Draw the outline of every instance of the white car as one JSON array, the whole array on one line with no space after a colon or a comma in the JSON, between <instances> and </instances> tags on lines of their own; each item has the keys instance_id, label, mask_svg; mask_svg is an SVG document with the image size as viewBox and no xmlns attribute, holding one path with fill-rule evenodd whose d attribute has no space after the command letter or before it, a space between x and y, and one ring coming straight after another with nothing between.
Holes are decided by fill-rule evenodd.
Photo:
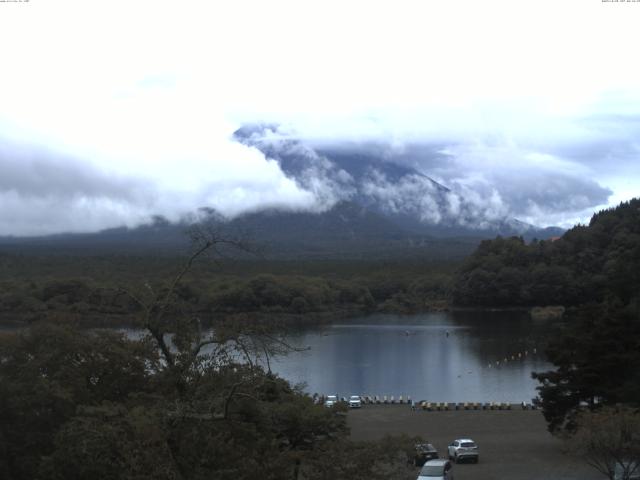
<instances>
[{"instance_id":1,"label":"white car","mask_svg":"<svg viewBox=\"0 0 640 480\"><path fill-rule=\"evenodd\" d=\"M328 395L325 400L324 405L327 407L331 407L335 406L338 402L338 397L335 395Z\"/></svg>"},{"instance_id":2,"label":"white car","mask_svg":"<svg viewBox=\"0 0 640 480\"><path fill-rule=\"evenodd\" d=\"M477 444L472 439L464 438L454 440L448 447L448 451L449 459L453 460L457 463L465 459L469 459L476 463L479 461L479 450Z\"/></svg>"},{"instance_id":3,"label":"white car","mask_svg":"<svg viewBox=\"0 0 640 480\"><path fill-rule=\"evenodd\" d=\"M353 395L349 397L348 403L350 408L361 408L362 404L361 397L357 395Z\"/></svg>"},{"instance_id":4,"label":"white car","mask_svg":"<svg viewBox=\"0 0 640 480\"><path fill-rule=\"evenodd\" d=\"M442 459L437 459L435 460L430 460L424 464L421 469L417 480L454 480L452 465L448 460Z\"/></svg>"}]
</instances>

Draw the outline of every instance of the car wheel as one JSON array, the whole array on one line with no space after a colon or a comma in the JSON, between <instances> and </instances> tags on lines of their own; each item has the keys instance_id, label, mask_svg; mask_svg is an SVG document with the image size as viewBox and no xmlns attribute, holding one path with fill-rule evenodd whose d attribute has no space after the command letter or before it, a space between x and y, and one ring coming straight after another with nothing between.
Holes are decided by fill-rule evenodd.
<instances>
[{"instance_id":1,"label":"car wheel","mask_svg":"<svg viewBox=\"0 0 640 480\"><path fill-rule=\"evenodd\" d=\"M457 454L454 456L454 461L457 465L459 462L459 460Z\"/></svg>"},{"instance_id":2,"label":"car wheel","mask_svg":"<svg viewBox=\"0 0 640 480\"><path fill-rule=\"evenodd\" d=\"M476 465L479 461L479 457L476 457L475 460Z\"/></svg>"}]
</instances>

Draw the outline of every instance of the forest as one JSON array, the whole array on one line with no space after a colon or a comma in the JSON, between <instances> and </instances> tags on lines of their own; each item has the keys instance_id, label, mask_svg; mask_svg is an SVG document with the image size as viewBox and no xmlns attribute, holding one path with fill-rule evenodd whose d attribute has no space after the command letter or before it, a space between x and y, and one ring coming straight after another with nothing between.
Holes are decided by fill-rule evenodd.
<instances>
[{"instance_id":1,"label":"forest","mask_svg":"<svg viewBox=\"0 0 640 480\"><path fill-rule=\"evenodd\" d=\"M378 312L406 313L445 308L456 263L426 260L414 262L398 260L308 261L271 261L256 259L233 260L227 259L214 262L205 260L195 266L176 293L180 297L182 309L198 315L208 323L227 314L240 313L292 324ZM113 326L130 324L139 312L136 303L121 293L123 289L136 288L145 283L160 288L164 280L182 264L184 257L105 256L101 257L41 256L6 254L0 256L0 318L18 324L29 323L37 319L73 316L86 326Z\"/></svg>"},{"instance_id":2,"label":"forest","mask_svg":"<svg viewBox=\"0 0 640 480\"><path fill-rule=\"evenodd\" d=\"M602 211L594 215L588 225L578 225L556 240L533 241L528 244L521 238L515 237L483 241L474 253L465 260L456 275L451 293L453 303L459 305L522 306L559 304L567 306L578 305L593 301L599 302L613 295L626 304L637 294L640 283L640 200L634 199L615 208Z\"/></svg>"}]
</instances>

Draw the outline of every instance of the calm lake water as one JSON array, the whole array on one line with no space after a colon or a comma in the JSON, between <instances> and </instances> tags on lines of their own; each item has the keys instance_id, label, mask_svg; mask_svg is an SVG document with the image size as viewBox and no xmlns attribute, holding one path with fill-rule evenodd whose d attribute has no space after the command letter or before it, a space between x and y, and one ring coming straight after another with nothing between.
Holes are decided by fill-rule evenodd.
<instances>
[{"instance_id":1,"label":"calm lake water","mask_svg":"<svg viewBox=\"0 0 640 480\"><path fill-rule=\"evenodd\" d=\"M305 383L307 393L334 394L346 397L353 394L404 397L408 395L413 399L440 402L483 402L492 401L513 402L530 401L536 394L536 383L531 377L531 371L545 371L554 367L543 357L544 343L555 331L553 323L532 321L526 312L465 312L460 311L403 316L395 315L373 315L327 325L308 327L289 334L286 338L288 343L307 350L271 359L271 369L293 383ZM140 330L118 329L135 338L143 334ZM6 330L15 330L11 325Z\"/></svg>"},{"instance_id":2,"label":"calm lake water","mask_svg":"<svg viewBox=\"0 0 640 480\"><path fill-rule=\"evenodd\" d=\"M289 336L288 341L298 347L309 347L307 351L294 353L272 360L272 370L294 383L304 382L309 393L348 395L410 396L415 400L459 402L470 401L504 401L513 402L530 401L536 394L536 382L531 377L531 371L544 371L553 367L543 356L544 341L553 331L553 327L546 323L533 322L525 312L446 312L406 316L388 315L374 315L306 329Z\"/></svg>"}]
</instances>

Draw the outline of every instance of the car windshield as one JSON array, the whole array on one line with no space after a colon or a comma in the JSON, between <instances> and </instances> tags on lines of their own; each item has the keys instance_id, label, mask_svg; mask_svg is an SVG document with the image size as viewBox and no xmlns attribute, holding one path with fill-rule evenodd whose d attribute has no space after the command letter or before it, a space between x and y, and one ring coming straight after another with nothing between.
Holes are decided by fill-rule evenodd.
<instances>
[{"instance_id":1,"label":"car windshield","mask_svg":"<svg viewBox=\"0 0 640 480\"><path fill-rule=\"evenodd\" d=\"M428 444L418 444L420 445L416 445L416 449L422 452L431 452L435 451L435 447L432 446L434 445Z\"/></svg>"},{"instance_id":2,"label":"car windshield","mask_svg":"<svg viewBox=\"0 0 640 480\"><path fill-rule=\"evenodd\" d=\"M442 477L444 473L444 465L424 465L420 473L420 476Z\"/></svg>"},{"instance_id":3,"label":"car windshield","mask_svg":"<svg viewBox=\"0 0 640 480\"><path fill-rule=\"evenodd\" d=\"M328 396L327 399L327 401L336 401L337 399L337 397L335 396Z\"/></svg>"},{"instance_id":4,"label":"car windshield","mask_svg":"<svg viewBox=\"0 0 640 480\"><path fill-rule=\"evenodd\" d=\"M461 446L467 448L472 448L476 446L475 443L471 442L463 442L462 441Z\"/></svg>"},{"instance_id":5,"label":"car windshield","mask_svg":"<svg viewBox=\"0 0 640 480\"><path fill-rule=\"evenodd\" d=\"M357 401L361 399L357 396L352 396L351 395L350 400L354 400Z\"/></svg>"}]
</instances>

